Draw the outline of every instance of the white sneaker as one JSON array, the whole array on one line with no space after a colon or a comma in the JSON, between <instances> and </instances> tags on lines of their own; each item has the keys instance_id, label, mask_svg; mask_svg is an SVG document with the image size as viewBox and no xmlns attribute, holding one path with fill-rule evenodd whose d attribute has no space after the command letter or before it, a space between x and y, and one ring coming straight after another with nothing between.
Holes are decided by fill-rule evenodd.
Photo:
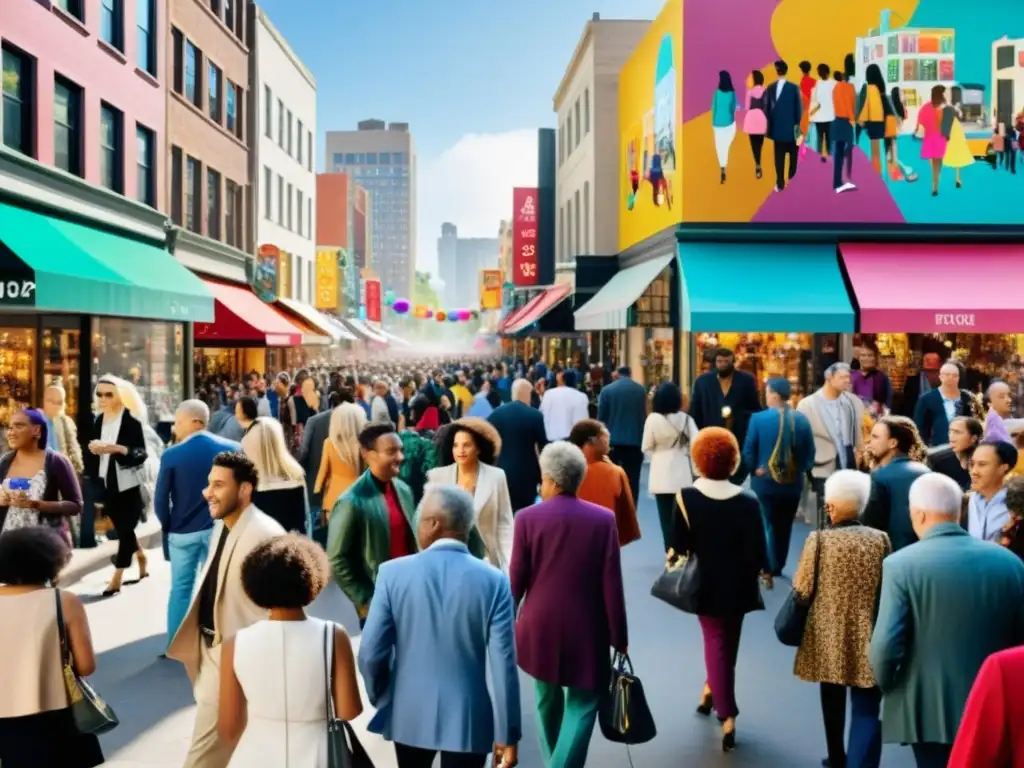
<instances>
[{"instance_id":1,"label":"white sneaker","mask_svg":"<svg viewBox=\"0 0 1024 768\"><path fill-rule=\"evenodd\" d=\"M848 182L835 189L837 194L857 189L856 185L851 182Z\"/></svg>"}]
</instances>

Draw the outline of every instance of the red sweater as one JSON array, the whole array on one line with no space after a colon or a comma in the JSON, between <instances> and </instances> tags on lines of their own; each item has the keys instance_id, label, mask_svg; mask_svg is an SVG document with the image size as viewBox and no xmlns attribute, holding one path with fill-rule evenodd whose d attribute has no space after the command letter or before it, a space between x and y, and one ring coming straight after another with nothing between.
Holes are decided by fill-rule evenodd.
<instances>
[{"instance_id":1,"label":"red sweater","mask_svg":"<svg viewBox=\"0 0 1024 768\"><path fill-rule=\"evenodd\" d=\"M1024 765L1024 706L1024 646L993 654L982 665L968 699L954 746L948 768L1012 768Z\"/></svg>"}]
</instances>

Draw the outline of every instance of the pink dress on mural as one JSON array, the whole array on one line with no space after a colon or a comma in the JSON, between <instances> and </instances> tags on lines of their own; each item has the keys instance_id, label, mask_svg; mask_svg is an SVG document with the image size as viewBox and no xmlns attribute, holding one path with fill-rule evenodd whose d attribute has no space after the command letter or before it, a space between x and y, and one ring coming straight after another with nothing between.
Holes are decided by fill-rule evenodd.
<instances>
[{"instance_id":1,"label":"pink dress on mural","mask_svg":"<svg viewBox=\"0 0 1024 768\"><path fill-rule=\"evenodd\" d=\"M921 151L921 160L942 160L945 156L947 145L947 139L942 135L941 128L942 114L941 107L937 108L930 103L921 107L919 111L917 121L920 128L923 132Z\"/></svg>"}]
</instances>

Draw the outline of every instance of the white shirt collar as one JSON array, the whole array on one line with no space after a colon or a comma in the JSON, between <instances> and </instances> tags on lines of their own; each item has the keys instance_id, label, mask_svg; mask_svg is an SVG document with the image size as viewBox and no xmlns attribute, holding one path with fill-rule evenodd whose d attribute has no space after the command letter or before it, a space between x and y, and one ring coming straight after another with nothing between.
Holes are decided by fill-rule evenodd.
<instances>
[{"instance_id":1,"label":"white shirt collar","mask_svg":"<svg viewBox=\"0 0 1024 768\"><path fill-rule=\"evenodd\" d=\"M701 477L694 481L693 487L709 498L716 500L725 500L730 499L738 495L743 491L742 487L734 484L728 480L714 480Z\"/></svg>"}]
</instances>

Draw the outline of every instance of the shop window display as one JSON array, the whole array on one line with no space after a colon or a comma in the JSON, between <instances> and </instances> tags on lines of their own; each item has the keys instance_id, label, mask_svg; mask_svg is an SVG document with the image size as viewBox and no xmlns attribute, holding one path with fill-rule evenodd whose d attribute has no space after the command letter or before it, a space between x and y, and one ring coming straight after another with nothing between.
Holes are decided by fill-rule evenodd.
<instances>
[{"instance_id":1,"label":"shop window display","mask_svg":"<svg viewBox=\"0 0 1024 768\"><path fill-rule=\"evenodd\" d=\"M813 363L814 335L807 333L744 333L724 332L720 333L703 333L695 335L698 357L698 375L712 369L714 361L711 357L715 349L722 347L733 350L736 357L736 367L753 375L761 392L768 378L779 377L785 378L790 382L795 402L816 389Z\"/></svg>"},{"instance_id":2,"label":"shop window display","mask_svg":"<svg viewBox=\"0 0 1024 768\"><path fill-rule=\"evenodd\" d=\"M124 378L137 388L147 408L151 427L162 421L172 420L176 406L185 398L183 361L184 343L182 324L142 321L117 318L92 318L93 349L93 373L96 378L107 373Z\"/></svg>"},{"instance_id":3,"label":"shop window display","mask_svg":"<svg viewBox=\"0 0 1024 768\"><path fill-rule=\"evenodd\" d=\"M669 328L646 329L644 353L640 360L643 370L643 381L651 388L664 382L673 380L674 352L673 330Z\"/></svg>"},{"instance_id":4,"label":"shop window display","mask_svg":"<svg viewBox=\"0 0 1024 768\"><path fill-rule=\"evenodd\" d=\"M79 413L79 391L81 358L80 353L80 331L76 328L49 327L44 324L41 336L41 353L43 360L43 388L59 384L65 391L65 411L73 420Z\"/></svg>"},{"instance_id":5,"label":"shop window display","mask_svg":"<svg viewBox=\"0 0 1024 768\"><path fill-rule=\"evenodd\" d=\"M12 413L34 405L36 360L35 353L35 329L0 327L0 427L5 431Z\"/></svg>"}]
</instances>

